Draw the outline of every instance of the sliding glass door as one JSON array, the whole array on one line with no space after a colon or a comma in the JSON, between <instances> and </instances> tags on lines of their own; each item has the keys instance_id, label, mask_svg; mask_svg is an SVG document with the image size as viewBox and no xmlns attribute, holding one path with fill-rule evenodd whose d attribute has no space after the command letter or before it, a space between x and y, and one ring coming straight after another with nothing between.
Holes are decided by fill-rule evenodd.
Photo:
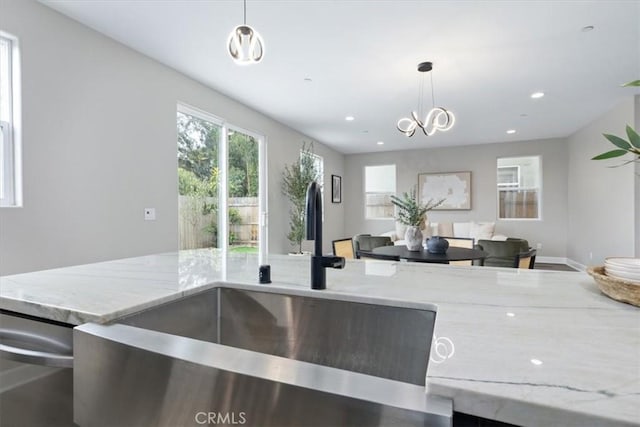
<instances>
[{"instance_id":1,"label":"sliding glass door","mask_svg":"<svg viewBox=\"0 0 640 427\"><path fill-rule=\"evenodd\" d=\"M231 252L253 252L258 253L261 239L261 209L260 190L261 186L260 173L260 155L261 137L235 127L230 126L227 130L228 164L227 172L227 207L229 230L229 247Z\"/></svg>"},{"instance_id":2,"label":"sliding glass door","mask_svg":"<svg viewBox=\"0 0 640 427\"><path fill-rule=\"evenodd\" d=\"M212 247L217 248L221 247L219 240L219 176L220 170L219 163L221 139L223 132L222 122L213 117L209 117L205 113L180 106L177 115L178 159L178 188L179 250Z\"/></svg>"},{"instance_id":3,"label":"sliding glass door","mask_svg":"<svg viewBox=\"0 0 640 427\"><path fill-rule=\"evenodd\" d=\"M259 253L264 256L267 247L266 236L266 199L265 142L262 136L231 125L205 112L179 104L177 116L178 144L179 216L179 227L180 249L217 248L233 253Z\"/></svg>"}]
</instances>

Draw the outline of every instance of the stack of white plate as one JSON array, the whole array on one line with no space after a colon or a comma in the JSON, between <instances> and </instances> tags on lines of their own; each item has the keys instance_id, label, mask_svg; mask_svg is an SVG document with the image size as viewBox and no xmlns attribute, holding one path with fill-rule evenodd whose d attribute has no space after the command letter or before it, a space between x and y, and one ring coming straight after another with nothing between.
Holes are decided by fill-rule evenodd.
<instances>
[{"instance_id":1,"label":"stack of white plate","mask_svg":"<svg viewBox=\"0 0 640 427\"><path fill-rule=\"evenodd\" d=\"M610 257L605 259L605 275L618 279L640 285L640 258L624 258L620 257L618 258Z\"/></svg>"}]
</instances>

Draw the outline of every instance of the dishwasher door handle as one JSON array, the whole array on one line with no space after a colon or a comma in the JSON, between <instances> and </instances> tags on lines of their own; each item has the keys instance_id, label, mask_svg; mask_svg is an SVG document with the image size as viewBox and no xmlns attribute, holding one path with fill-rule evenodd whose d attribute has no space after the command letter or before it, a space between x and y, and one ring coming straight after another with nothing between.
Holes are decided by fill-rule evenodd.
<instances>
[{"instance_id":1,"label":"dishwasher door handle","mask_svg":"<svg viewBox=\"0 0 640 427\"><path fill-rule=\"evenodd\" d=\"M73 361L72 348L64 343L48 337L28 332L2 328L0 331L0 358L38 365L53 367L73 368ZM15 345L24 345L25 349Z\"/></svg>"}]
</instances>

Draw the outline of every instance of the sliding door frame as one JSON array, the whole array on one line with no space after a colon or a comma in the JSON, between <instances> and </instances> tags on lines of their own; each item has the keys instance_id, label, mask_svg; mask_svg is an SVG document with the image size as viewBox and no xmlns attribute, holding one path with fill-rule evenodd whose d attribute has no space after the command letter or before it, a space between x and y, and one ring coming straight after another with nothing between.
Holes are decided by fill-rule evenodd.
<instances>
[{"instance_id":1,"label":"sliding door frame","mask_svg":"<svg viewBox=\"0 0 640 427\"><path fill-rule=\"evenodd\" d=\"M265 135L229 123L225 120L206 111L182 102L177 103L177 112L193 116L212 123L221 128L218 150L219 179L218 188L218 202L219 206L218 221L218 240L217 244L225 256L229 251L228 236L229 232L228 213L228 175L229 131L239 132L255 139L258 144L258 155L259 169L258 173L259 227L258 231L259 251L259 264L265 264L268 250L268 204L267 141Z\"/></svg>"},{"instance_id":2,"label":"sliding door frame","mask_svg":"<svg viewBox=\"0 0 640 427\"><path fill-rule=\"evenodd\" d=\"M226 136L230 130L236 132L252 137L258 142L258 194L259 208L258 219L259 225L258 230L259 252L259 264L266 264L266 257L268 250L268 203L267 160L266 137L259 133L234 125L227 123L224 132ZM228 135L225 139L226 150L228 150ZM226 173L228 165L225 165L225 173Z\"/></svg>"}]
</instances>

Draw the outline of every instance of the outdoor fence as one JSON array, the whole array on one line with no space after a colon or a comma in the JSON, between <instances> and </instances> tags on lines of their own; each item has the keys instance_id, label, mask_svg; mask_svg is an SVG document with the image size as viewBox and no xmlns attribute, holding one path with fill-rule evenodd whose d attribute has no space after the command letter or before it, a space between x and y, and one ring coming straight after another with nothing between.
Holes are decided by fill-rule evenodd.
<instances>
[{"instance_id":1,"label":"outdoor fence","mask_svg":"<svg viewBox=\"0 0 640 427\"><path fill-rule=\"evenodd\" d=\"M217 199L211 197L179 196L179 229L180 249L191 249L211 247L218 247L217 236L218 225L217 220L217 209L213 209L210 213L205 214L205 203L210 206L217 206ZM257 246L258 240L258 197L245 197L243 198L229 198L229 208L236 211L238 215L230 215L230 221L236 218L237 223L229 225L230 242L232 245Z\"/></svg>"}]
</instances>

